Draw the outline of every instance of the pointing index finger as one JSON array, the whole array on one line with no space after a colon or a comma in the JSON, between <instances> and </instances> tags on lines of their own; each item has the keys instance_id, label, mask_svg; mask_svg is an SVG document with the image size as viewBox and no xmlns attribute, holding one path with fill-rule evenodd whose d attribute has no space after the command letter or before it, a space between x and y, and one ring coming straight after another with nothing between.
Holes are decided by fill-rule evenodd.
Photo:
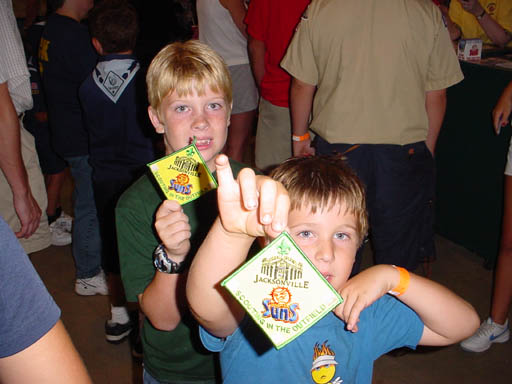
<instances>
[{"instance_id":1,"label":"pointing index finger","mask_svg":"<svg viewBox=\"0 0 512 384\"><path fill-rule=\"evenodd\" d=\"M234 179L232 171L227 156L220 154L215 160L217 177L219 188L227 189L238 188Z\"/></svg>"}]
</instances>

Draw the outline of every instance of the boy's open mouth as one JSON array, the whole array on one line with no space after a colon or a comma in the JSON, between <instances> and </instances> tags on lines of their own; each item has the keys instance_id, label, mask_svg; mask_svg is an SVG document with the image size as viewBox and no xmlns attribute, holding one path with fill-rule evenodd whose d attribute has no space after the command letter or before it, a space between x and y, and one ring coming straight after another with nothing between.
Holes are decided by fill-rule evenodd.
<instances>
[{"instance_id":1,"label":"boy's open mouth","mask_svg":"<svg viewBox=\"0 0 512 384\"><path fill-rule=\"evenodd\" d=\"M195 144L197 147L204 146L208 146L211 142L212 139L209 138L201 139L196 138L196 140ZM193 141L193 138L190 138L190 143L194 142Z\"/></svg>"}]
</instances>

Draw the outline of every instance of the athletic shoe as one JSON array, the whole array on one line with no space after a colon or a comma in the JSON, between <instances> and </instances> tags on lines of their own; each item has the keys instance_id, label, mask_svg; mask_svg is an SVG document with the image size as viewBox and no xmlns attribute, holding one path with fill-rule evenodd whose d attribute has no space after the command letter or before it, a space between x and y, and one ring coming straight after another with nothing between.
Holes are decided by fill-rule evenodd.
<instances>
[{"instance_id":1,"label":"athletic shoe","mask_svg":"<svg viewBox=\"0 0 512 384\"><path fill-rule=\"evenodd\" d=\"M510 332L508 326L508 319L504 325L500 325L496 323L489 317L486 321L484 321L476 332L470 337L461 342L460 344L463 349L470 352L482 352L490 348L492 343L502 343L508 341L510 336Z\"/></svg>"},{"instance_id":2,"label":"athletic shoe","mask_svg":"<svg viewBox=\"0 0 512 384\"><path fill-rule=\"evenodd\" d=\"M113 343L114 344L118 344L124 341L129 335L132 330L132 325L131 320L124 324L120 324L111 320L107 320L105 323L105 334L107 342Z\"/></svg>"},{"instance_id":3,"label":"athletic shoe","mask_svg":"<svg viewBox=\"0 0 512 384\"><path fill-rule=\"evenodd\" d=\"M56 221L51 224L50 223L51 241L52 245L57 246L64 246L68 245L72 243L72 235L68 232L64 230L59 226L58 226Z\"/></svg>"},{"instance_id":4,"label":"athletic shoe","mask_svg":"<svg viewBox=\"0 0 512 384\"><path fill-rule=\"evenodd\" d=\"M89 296L98 294L103 295L108 295L108 287L105 274L102 269L97 275L90 278L77 279L75 285L75 292L80 295L85 296Z\"/></svg>"},{"instance_id":5,"label":"athletic shoe","mask_svg":"<svg viewBox=\"0 0 512 384\"><path fill-rule=\"evenodd\" d=\"M56 225L62 229L63 230L72 233L73 217L67 214L63 211L62 211L60 216L55 220Z\"/></svg>"}]
</instances>

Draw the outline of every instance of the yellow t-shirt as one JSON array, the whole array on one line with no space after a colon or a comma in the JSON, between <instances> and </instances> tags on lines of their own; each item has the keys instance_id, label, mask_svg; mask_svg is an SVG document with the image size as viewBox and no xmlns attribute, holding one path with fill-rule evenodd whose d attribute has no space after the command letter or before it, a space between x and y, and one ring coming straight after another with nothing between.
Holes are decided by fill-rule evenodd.
<instances>
[{"instance_id":1,"label":"yellow t-shirt","mask_svg":"<svg viewBox=\"0 0 512 384\"><path fill-rule=\"evenodd\" d=\"M476 38L480 39L485 43L493 44L480 25L476 17L463 9L461 3L457 0L452 0L450 4L449 13L451 20L461 28L462 38ZM487 13L499 24L507 31L512 32L512 0L478 0ZM512 40L506 46L512 46Z\"/></svg>"},{"instance_id":2,"label":"yellow t-shirt","mask_svg":"<svg viewBox=\"0 0 512 384\"><path fill-rule=\"evenodd\" d=\"M330 143L389 144L403 145L426 140L428 128L428 119L425 106L425 96L427 91L444 89L462 80L463 76L447 30L439 10L433 2L421 0L391 1L373 0L314 0L304 14L281 64L292 76L308 84L318 86L313 103L313 117L310 128Z\"/></svg>"}]
</instances>

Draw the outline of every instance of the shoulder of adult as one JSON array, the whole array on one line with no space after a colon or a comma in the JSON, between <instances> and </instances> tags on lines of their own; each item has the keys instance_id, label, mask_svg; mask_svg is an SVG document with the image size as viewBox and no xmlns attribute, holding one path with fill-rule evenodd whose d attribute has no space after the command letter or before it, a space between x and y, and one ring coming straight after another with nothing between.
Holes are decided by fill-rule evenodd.
<instances>
[{"instance_id":1,"label":"shoulder of adult","mask_svg":"<svg viewBox=\"0 0 512 384\"><path fill-rule=\"evenodd\" d=\"M0 251L0 345L0 358L14 354L28 347L48 332L60 318L60 311L35 269L33 265L10 228L4 220L0 217L0 243L2 247Z\"/></svg>"}]
</instances>

